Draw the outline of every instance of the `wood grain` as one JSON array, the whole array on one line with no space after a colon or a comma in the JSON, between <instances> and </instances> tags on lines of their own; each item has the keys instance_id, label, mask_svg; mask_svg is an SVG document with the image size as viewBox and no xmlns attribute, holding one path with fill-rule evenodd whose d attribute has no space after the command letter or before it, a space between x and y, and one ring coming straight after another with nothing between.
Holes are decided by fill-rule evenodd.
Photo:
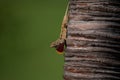
<instances>
[{"instance_id":1,"label":"wood grain","mask_svg":"<svg viewBox=\"0 0 120 80\"><path fill-rule=\"evenodd\" d=\"M66 44L65 55L64 74L64 80L119 80L120 78L120 59L119 61L120 55L120 0L71 0L68 2L70 2L68 14L68 21L69 21L67 25L67 35Z\"/></svg>"}]
</instances>

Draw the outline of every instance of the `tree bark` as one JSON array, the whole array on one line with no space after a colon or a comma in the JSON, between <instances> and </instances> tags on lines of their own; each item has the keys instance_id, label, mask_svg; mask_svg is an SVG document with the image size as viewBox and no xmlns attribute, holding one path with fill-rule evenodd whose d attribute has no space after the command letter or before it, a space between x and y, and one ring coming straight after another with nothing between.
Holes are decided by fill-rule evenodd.
<instances>
[{"instance_id":1,"label":"tree bark","mask_svg":"<svg viewBox=\"0 0 120 80\"><path fill-rule=\"evenodd\" d=\"M67 26L67 35L65 52L65 56L64 73L64 80L120 80L120 59L119 61L120 55L120 0L70 0L69 3L68 17L69 19Z\"/></svg>"}]
</instances>

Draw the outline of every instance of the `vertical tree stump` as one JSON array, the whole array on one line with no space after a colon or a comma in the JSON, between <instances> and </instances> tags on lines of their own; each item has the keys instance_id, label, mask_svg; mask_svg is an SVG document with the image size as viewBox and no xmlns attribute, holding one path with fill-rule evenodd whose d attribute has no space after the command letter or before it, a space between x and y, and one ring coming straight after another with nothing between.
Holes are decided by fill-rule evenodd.
<instances>
[{"instance_id":1,"label":"vertical tree stump","mask_svg":"<svg viewBox=\"0 0 120 80\"><path fill-rule=\"evenodd\" d=\"M67 30L67 36L65 54L64 74L64 80L120 80L120 34L120 0L70 0L69 3L70 3L69 6L68 14L69 18Z\"/></svg>"}]
</instances>

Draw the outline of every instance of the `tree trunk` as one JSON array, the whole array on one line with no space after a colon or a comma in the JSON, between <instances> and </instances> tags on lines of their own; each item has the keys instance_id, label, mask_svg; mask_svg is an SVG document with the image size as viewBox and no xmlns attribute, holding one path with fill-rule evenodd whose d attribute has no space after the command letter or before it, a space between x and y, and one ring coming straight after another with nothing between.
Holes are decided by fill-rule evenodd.
<instances>
[{"instance_id":1,"label":"tree trunk","mask_svg":"<svg viewBox=\"0 0 120 80\"><path fill-rule=\"evenodd\" d=\"M64 80L120 80L120 59L119 61L120 55L120 0L70 0L69 3L68 17L69 19L67 27L67 35L66 44L65 55L64 74Z\"/></svg>"}]
</instances>

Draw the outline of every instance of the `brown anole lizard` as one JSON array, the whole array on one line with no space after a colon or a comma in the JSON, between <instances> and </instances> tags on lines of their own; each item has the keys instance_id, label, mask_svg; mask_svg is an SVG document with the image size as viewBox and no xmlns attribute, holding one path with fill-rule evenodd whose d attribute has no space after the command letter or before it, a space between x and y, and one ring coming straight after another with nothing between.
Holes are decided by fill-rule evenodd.
<instances>
[{"instance_id":1,"label":"brown anole lizard","mask_svg":"<svg viewBox=\"0 0 120 80\"><path fill-rule=\"evenodd\" d=\"M50 47L56 48L57 52L60 54L62 54L63 50L64 52L64 47L66 39L67 28L68 18L68 11L69 3L68 3L64 17L61 25L61 30L60 37L55 41L51 43Z\"/></svg>"}]
</instances>

